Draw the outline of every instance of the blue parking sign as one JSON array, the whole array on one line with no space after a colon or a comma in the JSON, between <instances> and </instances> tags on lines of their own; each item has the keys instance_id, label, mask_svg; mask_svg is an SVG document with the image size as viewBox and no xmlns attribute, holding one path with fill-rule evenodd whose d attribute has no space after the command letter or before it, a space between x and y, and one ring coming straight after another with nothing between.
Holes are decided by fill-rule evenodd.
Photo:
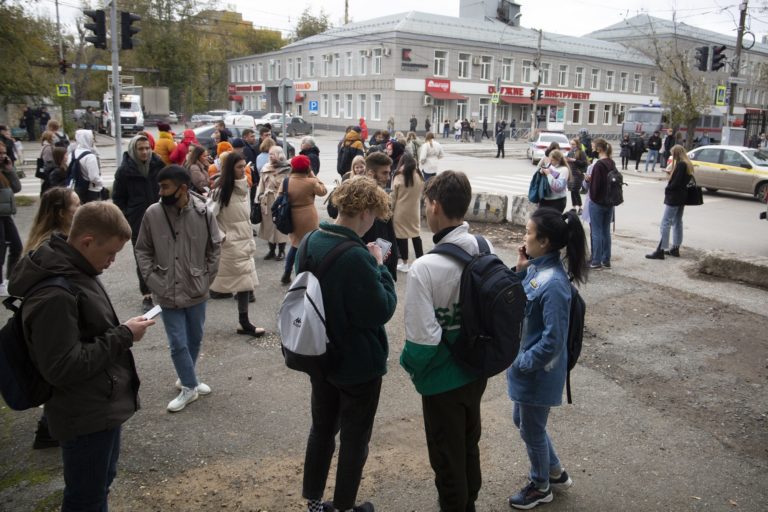
<instances>
[{"instance_id":1,"label":"blue parking sign","mask_svg":"<svg viewBox=\"0 0 768 512\"><path fill-rule=\"evenodd\" d=\"M319 102L316 100L312 100L308 102L308 111L311 113L315 113L319 112Z\"/></svg>"}]
</instances>

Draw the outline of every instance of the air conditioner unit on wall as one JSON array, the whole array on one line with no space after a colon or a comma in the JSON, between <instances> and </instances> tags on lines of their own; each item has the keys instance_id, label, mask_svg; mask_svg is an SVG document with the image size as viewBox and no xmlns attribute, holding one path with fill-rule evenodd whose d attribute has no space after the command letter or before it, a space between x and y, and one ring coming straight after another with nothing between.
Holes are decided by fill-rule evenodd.
<instances>
[{"instance_id":1,"label":"air conditioner unit on wall","mask_svg":"<svg viewBox=\"0 0 768 512\"><path fill-rule=\"evenodd\" d=\"M391 54L391 49L385 47L383 50L383 54L385 57L389 57Z\"/></svg>"},{"instance_id":2,"label":"air conditioner unit on wall","mask_svg":"<svg viewBox=\"0 0 768 512\"><path fill-rule=\"evenodd\" d=\"M432 106L434 103L434 99L432 96L428 95L424 95L423 100L423 105L426 106Z\"/></svg>"},{"instance_id":3,"label":"air conditioner unit on wall","mask_svg":"<svg viewBox=\"0 0 768 512\"><path fill-rule=\"evenodd\" d=\"M479 66L481 63L481 58L479 57L473 57L472 60L472 65L475 66Z\"/></svg>"}]
</instances>

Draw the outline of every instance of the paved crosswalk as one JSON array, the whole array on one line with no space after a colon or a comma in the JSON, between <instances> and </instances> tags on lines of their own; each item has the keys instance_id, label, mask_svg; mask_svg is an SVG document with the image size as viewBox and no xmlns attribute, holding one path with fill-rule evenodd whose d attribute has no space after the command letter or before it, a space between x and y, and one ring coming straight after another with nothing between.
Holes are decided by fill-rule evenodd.
<instances>
[{"instance_id":1,"label":"paved crosswalk","mask_svg":"<svg viewBox=\"0 0 768 512\"><path fill-rule=\"evenodd\" d=\"M530 176L522 175L495 175L491 176L478 176L470 177L470 183L474 192L489 192L498 194L513 195L527 195L531 178ZM625 175L624 179L625 183L633 185L647 185L653 183L642 179L634 179Z\"/></svg>"}]
</instances>

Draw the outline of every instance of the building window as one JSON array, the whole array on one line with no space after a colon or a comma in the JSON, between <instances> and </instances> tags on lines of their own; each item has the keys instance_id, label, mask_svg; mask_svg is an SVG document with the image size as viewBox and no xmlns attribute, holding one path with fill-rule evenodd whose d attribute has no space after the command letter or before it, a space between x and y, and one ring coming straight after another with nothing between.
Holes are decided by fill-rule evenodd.
<instances>
[{"instance_id":1,"label":"building window","mask_svg":"<svg viewBox=\"0 0 768 512\"><path fill-rule=\"evenodd\" d=\"M615 71L611 70L607 70L606 73L606 90L611 91L615 90L614 89L615 83L614 85L615 79Z\"/></svg>"},{"instance_id":2,"label":"building window","mask_svg":"<svg viewBox=\"0 0 768 512\"><path fill-rule=\"evenodd\" d=\"M268 65L268 74L267 79L270 81L274 80L275 72L275 61L271 59L270 58Z\"/></svg>"},{"instance_id":3,"label":"building window","mask_svg":"<svg viewBox=\"0 0 768 512\"><path fill-rule=\"evenodd\" d=\"M448 55L448 51L435 51L434 53L433 74L436 76L447 76L447 65L446 63Z\"/></svg>"},{"instance_id":4,"label":"building window","mask_svg":"<svg viewBox=\"0 0 768 512\"><path fill-rule=\"evenodd\" d=\"M617 123L618 125L622 125L623 124L626 110L626 106L623 104L619 104L618 107Z\"/></svg>"},{"instance_id":5,"label":"building window","mask_svg":"<svg viewBox=\"0 0 768 512\"><path fill-rule=\"evenodd\" d=\"M572 116L571 123L575 125L577 125L581 124L581 103L574 103L573 105L572 112Z\"/></svg>"},{"instance_id":6,"label":"building window","mask_svg":"<svg viewBox=\"0 0 768 512\"><path fill-rule=\"evenodd\" d=\"M502 69L501 80L505 82L512 82L513 78L514 60L511 58L502 58Z\"/></svg>"},{"instance_id":7,"label":"building window","mask_svg":"<svg viewBox=\"0 0 768 512\"><path fill-rule=\"evenodd\" d=\"M240 82L241 81L242 73L242 69L241 65L238 65L236 69L237 69L236 82Z\"/></svg>"},{"instance_id":8,"label":"building window","mask_svg":"<svg viewBox=\"0 0 768 512\"><path fill-rule=\"evenodd\" d=\"M458 78L462 78L467 79L471 78L471 55L467 53L458 53Z\"/></svg>"},{"instance_id":9,"label":"building window","mask_svg":"<svg viewBox=\"0 0 768 512\"><path fill-rule=\"evenodd\" d=\"M381 120L381 94L373 94L372 103L372 120Z\"/></svg>"},{"instance_id":10,"label":"building window","mask_svg":"<svg viewBox=\"0 0 768 512\"><path fill-rule=\"evenodd\" d=\"M230 69L230 81L231 83L235 83L236 81L236 66L232 65Z\"/></svg>"},{"instance_id":11,"label":"building window","mask_svg":"<svg viewBox=\"0 0 768 512\"><path fill-rule=\"evenodd\" d=\"M649 81L650 94L653 95L657 94L657 80L656 76L650 76Z\"/></svg>"},{"instance_id":12,"label":"building window","mask_svg":"<svg viewBox=\"0 0 768 512\"><path fill-rule=\"evenodd\" d=\"M533 62L529 60L522 60L522 75L521 79L522 83L532 83L532 76Z\"/></svg>"},{"instance_id":13,"label":"building window","mask_svg":"<svg viewBox=\"0 0 768 512\"><path fill-rule=\"evenodd\" d=\"M575 76L575 87L578 88L584 88L584 67L576 67Z\"/></svg>"},{"instance_id":14,"label":"building window","mask_svg":"<svg viewBox=\"0 0 768 512\"><path fill-rule=\"evenodd\" d=\"M350 77L353 73L353 54L350 50L350 52L346 52L345 71L345 75Z\"/></svg>"},{"instance_id":15,"label":"building window","mask_svg":"<svg viewBox=\"0 0 768 512\"><path fill-rule=\"evenodd\" d=\"M358 97L358 108L359 116L362 117L366 117L367 103L367 98L365 94L360 94Z\"/></svg>"},{"instance_id":16,"label":"building window","mask_svg":"<svg viewBox=\"0 0 768 512\"><path fill-rule=\"evenodd\" d=\"M542 85L550 85L551 81L551 63L541 63L540 67L539 76L539 83Z\"/></svg>"},{"instance_id":17,"label":"building window","mask_svg":"<svg viewBox=\"0 0 768 512\"><path fill-rule=\"evenodd\" d=\"M287 62L286 77L289 78L293 78L292 74L294 70L293 67L293 60L294 59L290 58L286 60L288 61Z\"/></svg>"},{"instance_id":18,"label":"building window","mask_svg":"<svg viewBox=\"0 0 768 512\"><path fill-rule=\"evenodd\" d=\"M257 63L257 81L262 83L263 79L263 75L264 67L262 62Z\"/></svg>"},{"instance_id":19,"label":"building window","mask_svg":"<svg viewBox=\"0 0 768 512\"><path fill-rule=\"evenodd\" d=\"M483 119L489 117L489 98L481 98L479 102L479 120L482 122Z\"/></svg>"},{"instance_id":20,"label":"building window","mask_svg":"<svg viewBox=\"0 0 768 512\"><path fill-rule=\"evenodd\" d=\"M567 87L568 83L568 69L569 71L568 65L560 65L558 75L558 86L563 87Z\"/></svg>"},{"instance_id":21,"label":"building window","mask_svg":"<svg viewBox=\"0 0 768 512\"><path fill-rule=\"evenodd\" d=\"M329 98L328 94L322 94L321 96L320 111L320 116L323 117L328 117L329 107Z\"/></svg>"},{"instance_id":22,"label":"building window","mask_svg":"<svg viewBox=\"0 0 768 512\"><path fill-rule=\"evenodd\" d=\"M593 103L589 103L591 104L588 104L588 119L587 123L591 125L593 125L597 123L597 104Z\"/></svg>"},{"instance_id":23,"label":"building window","mask_svg":"<svg viewBox=\"0 0 768 512\"><path fill-rule=\"evenodd\" d=\"M332 58L333 60L333 75L337 77L341 75L341 64L342 64L339 53L335 53Z\"/></svg>"},{"instance_id":24,"label":"building window","mask_svg":"<svg viewBox=\"0 0 768 512\"><path fill-rule=\"evenodd\" d=\"M330 64L330 60L331 56L328 54L322 56L322 75L323 77L327 77L329 76Z\"/></svg>"},{"instance_id":25,"label":"building window","mask_svg":"<svg viewBox=\"0 0 768 512\"><path fill-rule=\"evenodd\" d=\"M353 117L354 113L353 104L353 95L351 94L346 94L345 97L345 117L349 119Z\"/></svg>"},{"instance_id":26,"label":"building window","mask_svg":"<svg viewBox=\"0 0 768 512\"><path fill-rule=\"evenodd\" d=\"M300 79L302 78L302 58L296 58L296 63L295 78Z\"/></svg>"},{"instance_id":27,"label":"building window","mask_svg":"<svg viewBox=\"0 0 768 512\"><path fill-rule=\"evenodd\" d=\"M467 112L467 100L457 100L456 111L456 117L461 120L462 120L468 117Z\"/></svg>"},{"instance_id":28,"label":"building window","mask_svg":"<svg viewBox=\"0 0 768 512\"><path fill-rule=\"evenodd\" d=\"M633 77L633 92L638 94L641 92L641 88L642 84L641 74L637 73L635 73Z\"/></svg>"},{"instance_id":29,"label":"building window","mask_svg":"<svg viewBox=\"0 0 768 512\"><path fill-rule=\"evenodd\" d=\"M358 71L358 75L366 75L367 71L367 50L362 50L359 52Z\"/></svg>"},{"instance_id":30,"label":"building window","mask_svg":"<svg viewBox=\"0 0 768 512\"><path fill-rule=\"evenodd\" d=\"M745 92L745 99L744 103L746 104L750 104L751 103L752 95L752 90L750 89L746 89Z\"/></svg>"},{"instance_id":31,"label":"building window","mask_svg":"<svg viewBox=\"0 0 768 512\"><path fill-rule=\"evenodd\" d=\"M619 86L621 92L627 92L628 88L628 73L623 71L620 75L620 82Z\"/></svg>"},{"instance_id":32,"label":"building window","mask_svg":"<svg viewBox=\"0 0 768 512\"><path fill-rule=\"evenodd\" d=\"M331 104L332 111L332 117L336 118L340 117L341 103L341 98L340 94L332 94L332 106Z\"/></svg>"},{"instance_id":33,"label":"building window","mask_svg":"<svg viewBox=\"0 0 768 512\"><path fill-rule=\"evenodd\" d=\"M481 59L481 77L480 75L481 80L491 80L492 70L492 62L493 58L490 56L482 56Z\"/></svg>"},{"instance_id":34,"label":"building window","mask_svg":"<svg viewBox=\"0 0 768 512\"><path fill-rule=\"evenodd\" d=\"M377 75L381 75L382 59L382 48L378 48L373 50L372 69L372 74Z\"/></svg>"},{"instance_id":35,"label":"building window","mask_svg":"<svg viewBox=\"0 0 768 512\"><path fill-rule=\"evenodd\" d=\"M313 56L309 56L308 59L308 77L314 77L316 73L315 62L315 57Z\"/></svg>"},{"instance_id":36,"label":"building window","mask_svg":"<svg viewBox=\"0 0 768 512\"><path fill-rule=\"evenodd\" d=\"M600 70L597 68L592 68L591 71L591 75L590 88L594 90L595 90L599 89L600 83Z\"/></svg>"},{"instance_id":37,"label":"building window","mask_svg":"<svg viewBox=\"0 0 768 512\"><path fill-rule=\"evenodd\" d=\"M603 116L603 124L606 125L610 125L612 121L612 104L606 104L604 105Z\"/></svg>"},{"instance_id":38,"label":"building window","mask_svg":"<svg viewBox=\"0 0 768 512\"><path fill-rule=\"evenodd\" d=\"M254 64L250 64L250 82L253 82L255 78L255 66Z\"/></svg>"}]
</instances>

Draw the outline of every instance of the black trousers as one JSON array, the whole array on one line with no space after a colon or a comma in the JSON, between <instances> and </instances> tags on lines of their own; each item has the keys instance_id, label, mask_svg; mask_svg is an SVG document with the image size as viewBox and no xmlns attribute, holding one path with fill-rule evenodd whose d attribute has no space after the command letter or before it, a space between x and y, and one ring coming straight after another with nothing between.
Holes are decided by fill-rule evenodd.
<instances>
[{"instance_id":1,"label":"black trousers","mask_svg":"<svg viewBox=\"0 0 768 512\"><path fill-rule=\"evenodd\" d=\"M548 207L553 208L557 210L562 213L564 212L567 205L567 198L563 196L563 198L547 200L545 199L541 200L538 207Z\"/></svg>"},{"instance_id":2,"label":"black trousers","mask_svg":"<svg viewBox=\"0 0 768 512\"><path fill-rule=\"evenodd\" d=\"M570 192L572 204L573 207L581 207L582 203L581 194L579 190L571 190Z\"/></svg>"},{"instance_id":3,"label":"black trousers","mask_svg":"<svg viewBox=\"0 0 768 512\"><path fill-rule=\"evenodd\" d=\"M401 259L407 261L409 256L408 245L408 239L404 238L397 238L396 240L398 247L398 252ZM422 256L423 252L422 241L420 237L411 238L414 248L415 257L418 258Z\"/></svg>"},{"instance_id":4,"label":"black trousers","mask_svg":"<svg viewBox=\"0 0 768 512\"><path fill-rule=\"evenodd\" d=\"M635 155L636 162L636 166L635 169L638 170L640 162L641 162L642 158L642 153L638 154L640 155Z\"/></svg>"},{"instance_id":5,"label":"black trousers","mask_svg":"<svg viewBox=\"0 0 768 512\"><path fill-rule=\"evenodd\" d=\"M303 496L307 499L320 500L324 491L329 470L336 444L335 435L340 432L340 443L333 503L334 507L339 510L353 509L361 479L362 471L368 456L368 444L371 438L373 423L378 405L382 379L378 377L366 383L350 386L336 386L323 379L311 377L312 391L311 398L312 424L309 435L305 457L303 484Z\"/></svg>"},{"instance_id":6,"label":"black trousers","mask_svg":"<svg viewBox=\"0 0 768 512\"><path fill-rule=\"evenodd\" d=\"M481 434L480 402L486 387L487 379L478 379L459 388L435 395L422 396L422 403L425 428L430 463L435 473L435 483L438 493L441 512L460 512L475 511L474 504L478 496L482 481L480 462L479 442Z\"/></svg>"},{"instance_id":7,"label":"black trousers","mask_svg":"<svg viewBox=\"0 0 768 512\"><path fill-rule=\"evenodd\" d=\"M151 292L145 282L138 265L138 260L136 260L136 267L137 276L138 278L140 291L143 296L147 296L151 294ZM136 258L135 249L138 236L139 233L134 231L131 238L133 249L134 247L134 254L135 260Z\"/></svg>"},{"instance_id":8,"label":"black trousers","mask_svg":"<svg viewBox=\"0 0 768 512\"><path fill-rule=\"evenodd\" d=\"M500 155L503 159L505 156L505 151L504 144L497 144L497 153L496 157L497 159Z\"/></svg>"}]
</instances>

